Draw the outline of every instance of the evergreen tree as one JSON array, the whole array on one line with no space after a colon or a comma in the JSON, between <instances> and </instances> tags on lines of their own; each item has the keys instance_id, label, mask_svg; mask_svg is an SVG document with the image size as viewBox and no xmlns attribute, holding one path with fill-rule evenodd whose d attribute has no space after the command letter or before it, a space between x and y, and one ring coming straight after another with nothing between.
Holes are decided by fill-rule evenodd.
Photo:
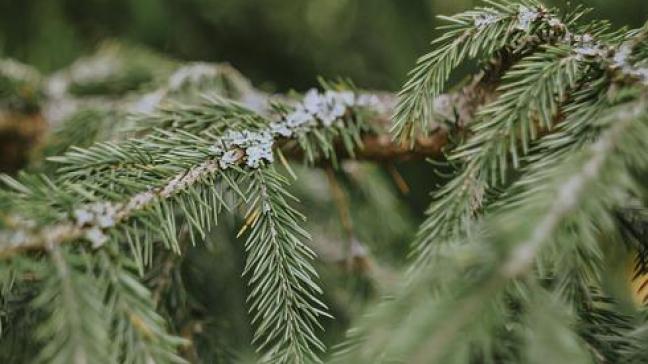
<instances>
[{"instance_id":1,"label":"evergreen tree","mask_svg":"<svg viewBox=\"0 0 648 364\"><path fill-rule=\"evenodd\" d=\"M144 49L111 42L66 69L46 77L11 60L0 64L2 120L16 129L45 120L56 128L20 174L4 175L0 198L1 359L13 363L162 363L255 361L273 363L353 362L458 363L643 363L648 361L645 311L648 235L648 23L640 29L614 29L605 21L583 21L586 9L576 8L564 13L531 0L487 0L484 6L449 17L431 52L421 57L398 95L360 90L349 81L321 81L321 89L283 95L264 93L227 65L200 63L181 64ZM384 166L402 190L408 187L391 163L399 160L430 158L439 176L429 182L434 197L403 266L386 266L370 252L389 239L405 243L413 227L376 166ZM476 74L451 91L445 92L452 71L463 65L479 68ZM330 211L318 211L324 205L335 207L341 239L328 231ZM207 288L227 283L226 297L215 297ZM232 293L236 276L242 275L244 298ZM325 205L320 200L322 179L330 189ZM256 354L246 353L240 339L249 339ZM235 314L242 304L249 314L243 319ZM365 290L381 295L378 304L371 300ZM335 265L341 266L346 278L335 274Z\"/></svg>"}]
</instances>

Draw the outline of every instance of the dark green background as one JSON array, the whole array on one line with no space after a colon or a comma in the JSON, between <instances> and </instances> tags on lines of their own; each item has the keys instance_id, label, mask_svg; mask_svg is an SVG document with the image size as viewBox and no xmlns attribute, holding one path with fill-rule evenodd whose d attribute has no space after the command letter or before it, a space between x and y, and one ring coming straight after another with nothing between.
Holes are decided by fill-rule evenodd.
<instances>
[{"instance_id":1,"label":"dark green background","mask_svg":"<svg viewBox=\"0 0 648 364\"><path fill-rule=\"evenodd\" d=\"M428 42L434 36L435 16L439 14L452 14L480 3L473 0L0 0L0 54L33 64L47 72L64 66L82 54L89 52L104 38L117 38L147 45L162 52L184 60L227 61L240 69L257 84L271 90L303 89L315 84L317 74L328 78L340 76L351 77L359 86L394 90L398 88L418 55L426 51ZM648 16L648 0L585 0L574 3L596 8L592 16L611 19L615 25L639 26ZM552 4L565 6L567 2L554 0Z\"/></svg>"}]
</instances>

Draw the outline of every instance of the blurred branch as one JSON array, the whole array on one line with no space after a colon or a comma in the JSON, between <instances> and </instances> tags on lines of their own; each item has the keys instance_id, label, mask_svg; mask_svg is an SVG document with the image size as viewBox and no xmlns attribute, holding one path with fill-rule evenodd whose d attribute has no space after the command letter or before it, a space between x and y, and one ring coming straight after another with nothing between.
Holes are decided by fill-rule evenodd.
<instances>
[{"instance_id":1,"label":"blurred branch","mask_svg":"<svg viewBox=\"0 0 648 364\"><path fill-rule=\"evenodd\" d=\"M26 163L33 148L38 145L47 127L42 117L38 114L24 114L17 112L4 112L0 109L0 172L7 172L12 173L23 167Z\"/></svg>"},{"instance_id":2,"label":"blurred branch","mask_svg":"<svg viewBox=\"0 0 648 364\"><path fill-rule=\"evenodd\" d=\"M122 115L154 112L157 108L180 101L189 101L207 93L215 93L219 96L234 100L259 113L270 112L270 105L274 102L288 102L292 99L285 95L269 94L254 88L250 81L228 64L190 63L178 67L164 78L158 77L157 88L135 96L137 91L124 94L118 98L111 94L76 94L74 85L78 85L83 79L82 75L100 74L106 63L129 64L123 59L127 53L118 47L102 47L96 55L78 61L66 70L55 73L43 82L44 97L40 101L41 111L28 116L29 123L20 120L7 127L8 114L3 113L0 117L0 136L8 140L4 145L3 157L0 161L0 169L15 170L25 165L16 161L24 161L46 129L56 127L85 108L103 108L115 111ZM397 95L386 92L376 92L365 95L375 100L375 114L368 120L374 131L363 135L361 147L351 157L341 140L334 144L337 157L386 162L432 158L440 156L448 140L448 124L460 131L469 123L478 107L494 97L495 87L502 72L513 61L503 54L497 62L491 62L485 71L475 77L465 86L453 92L440 95L434 101L432 114L439 117L429 121L431 133L417 137L411 145L395 142L390 132L392 115L397 101ZM303 159L303 152L295 142L286 141L281 147L291 159ZM110 86L112 78L120 79L126 76L112 73L99 79ZM170 67L166 62L158 61L165 69ZM123 66L116 71L130 68ZM93 85L100 81L95 80L93 75ZM101 68L94 73L94 67Z\"/></svg>"}]
</instances>

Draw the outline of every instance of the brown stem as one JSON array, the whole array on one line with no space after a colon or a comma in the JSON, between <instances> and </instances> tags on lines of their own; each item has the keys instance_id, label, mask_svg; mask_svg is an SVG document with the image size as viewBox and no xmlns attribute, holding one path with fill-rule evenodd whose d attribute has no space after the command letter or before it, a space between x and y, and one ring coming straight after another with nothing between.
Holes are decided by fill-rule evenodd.
<instances>
[{"instance_id":1,"label":"brown stem","mask_svg":"<svg viewBox=\"0 0 648 364\"><path fill-rule=\"evenodd\" d=\"M344 262L347 269L351 270L353 263L353 258L351 249L354 236L352 222L349 210L349 204L347 195L337 180L334 169L329 166L325 170L327 176L333 199L337 209L341 224L346 236L346 247L344 257Z\"/></svg>"}]
</instances>

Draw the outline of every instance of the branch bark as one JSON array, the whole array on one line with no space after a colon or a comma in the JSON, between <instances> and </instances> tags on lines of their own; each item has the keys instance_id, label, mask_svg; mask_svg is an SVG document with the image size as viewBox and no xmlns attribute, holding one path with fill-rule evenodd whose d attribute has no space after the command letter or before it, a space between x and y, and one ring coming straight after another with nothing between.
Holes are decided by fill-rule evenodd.
<instances>
[{"instance_id":1,"label":"branch bark","mask_svg":"<svg viewBox=\"0 0 648 364\"><path fill-rule=\"evenodd\" d=\"M25 166L29 158L30 153L33 148L38 145L46 129L46 124L40 114L25 114L14 111L0 111L0 172L8 173L12 173Z\"/></svg>"},{"instance_id":2,"label":"branch bark","mask_svg":"<svg viewBox=\"0 0 648 364\"><path fill-rule=\"evenodd\" d=\"M387 161L421 159L439 156L448 142L448 129L440 122L430 120L432 133L418 137L413 146L395 143L389 132L392 111L396 103L396 96L388 93L375 94L379 101L376 106L376 116L369 120L375 131L363 136L363 148L355 152L355 159L383 162ZM454 124L460 129L470 123L477 108L488 100L495 97L496 85L500 75L507 66L507 62L500 62L473 78L471 82L457 91L439 96L435 105L435 113L445 120ZM56 245L79 239L94 232L95 226L80 226L73 221L64 220L57 224L42 227L34 231L0 231L0 258L10 257L20 252L41 250L48 244ZM204 174L211 173L218 168L218 161L208 160L194 167L186 173L182 173L171 180L165 185L153 191L143 192L132 197L123 203L104 202L116 212L114 218L115 224L128 220L132 212L144 208L157 198L165 199L171 197L184 188L193 184ZM267 106L272 99L283 97L268 95L245 84L239 91L239 102L253 109L257 109L263 100ZM281 146L293 158L304 157L294 141L289 140ZM338 148L339 158L350 158L340 142Z\"/></svg>"}]
</instances>

